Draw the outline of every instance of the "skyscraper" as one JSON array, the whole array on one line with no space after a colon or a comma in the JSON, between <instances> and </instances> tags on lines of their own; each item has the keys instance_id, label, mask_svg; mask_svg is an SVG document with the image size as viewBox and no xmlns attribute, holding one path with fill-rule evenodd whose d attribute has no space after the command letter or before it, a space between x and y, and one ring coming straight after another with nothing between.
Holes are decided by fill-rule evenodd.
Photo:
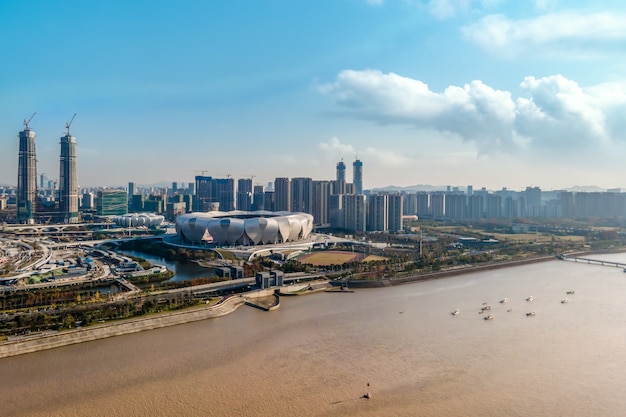
<instances>
[{"instance_id":1,"label":"skyscraper","mask_svg":"<svg viewBox=\"0 0 626 417\"><path fill-rule=\"evenodd\" d=\"M275 199L275 203L274 207L275 211L291 211L291 188L290 179L285 177L279 177L274 180Z\"/></svg>"},{"instance_id":2,"label":"skyscraper","mask_svg":"<svg viewBox=\"0 0 626 417\"><path fill-rule=\"evenodd\" d=\"M398 193L388 195L388 230L391 232L398 232L402 231L403 225L403 194Z\"/></svg>"},{"instance_id":3,"label":"skyscraper","mask_svg":"<svg viewBox=\"0 0 626 417\"><path fill-rule=\"evenodd\" d=\"M76 171L76 138L70 135L68 123L68 133L60 139L61 148L60 159L59 192L59 210L64 223L78 223L78 187Z\"/></svg>"},{"instance_id":4,"label":"skyscraper","mask_svg":"<svg viewBox=\"0 0 626 417\"><path fill-rule=\"evenodd\" d=\"M248 211L252 209L252 178L243 178L238 180L237 184L237 188L236 209L241 210Z\"/></svg>"},{"instance_id":5,"label":"skyscraper","mask_svg":"<svg viewBox=\"0 0 626 417\"><path fill-rule=\"evenodd\" d=\"M368 196L367 205L367 231L388 231L388 194L373 194Z\"/></svg>"},{"instance_id":6,"label":"skyscraper","mask_svg":"<svg viewBox=\"0 0 626 417\"><path fill-rule=\"evenodd\" d=\"M213 178L213 201L219 202L219 211L231 211L235 209L235 186L233 178Z\"/></svg>"},{"instance_id":7,"label":"skyscraper","mask_svg":"<svg viewBox=\"0 0 626 417\"><path fill-rule=\"evenodd\" d=\"M346 185L345 170L346 170L345 163L341 161L337 163L336 170L336 176L335 187L333 193L336 194L346 194L346 188L345 183Z\"/></svg>"},{"instance_id":8,"label":"skyscraper","mask_svg":"<svg viewBox=\"0 0 626 417\"><path fill-rule=\"evenodd\" d=\"M208 211L210 202L213 202L213 178L210 176L195 176L195 197L193 203L193 211Z\"/></svg>"},{"instance_id":9,"label":"skyscraper","mask_svg":"<svg viewBox=\"0 0 626 417\"><path fill-rule=\"evenodd\" d=\"M290 210L296 212L312 213L313 193L313 182L311 178L301 177L291 178L291 205Z\"/></svg>"},{"instance_id":10,"label":"skyscraper","mask_svg":"<svg viewBox=\"0 0 626 417\"><path fill-rule=\"evenodd\" d=\"M129 199L133 197L130 197L136 193L136 186L135 182L129 182L128 185L128 191Z\"/></svg>"},{"instance_id":11,"label":"skyscraper","mask_svg":"<svg viewBox=\"0 0 626 417\"><path fill-rule=\"evenodd\" d=\"M338 162L336 168L336 180L339 181L346 181L345 174L346 167L345 164L342 159L342 161Z\"/></svg>"},{"instance_id":12,"label":"skyscraper","mask_svg":"<svg viewBox=\"0 0 626 417\"><path fill-rule=\"evenodd\" d=\"M36 209L37 180L36 165L35 140L36 133L29 129L28 122L24 120L25 129L19 132L18 178L17 197L17 216L18 222L30 224L34 223L34 217Z\"/></svg>"},{"instance_id":13,"label":"skyscraper","mask_svg":"<svg viewBox=\"0 0 626 417\"><path fill-rule=\"evenodd\" d=\"M343 223L343 227L347 230L355 232L366 232L366 215L365 196L363 195L351 194L341 196L343 200L342 204L343 206L343 212L344 218Z\"/></svg>"},{"instance_id":14,"label":"skyscraper","mask_svg":"<svg viewBox=\"0 0 626 417\"><path fill-rule=\"evenodd\" d=\"M363 194L362 171L363 164L360 160L356 159L353 163L353 181L355 189L355 193L358 194Z\"/></svg>"}]
</instances>

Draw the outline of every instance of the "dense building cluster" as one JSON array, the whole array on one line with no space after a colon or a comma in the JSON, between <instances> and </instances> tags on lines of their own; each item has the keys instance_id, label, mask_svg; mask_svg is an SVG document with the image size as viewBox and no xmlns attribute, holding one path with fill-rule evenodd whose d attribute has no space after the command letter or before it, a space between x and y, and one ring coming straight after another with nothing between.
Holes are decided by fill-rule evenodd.
<instances>
[{"instance_id":1,"label":"dense building cluster","mask_svg":"<svg viewBox=\"0 0 626 417\"><path fill-rule=\"evenodd\" d=\"M208 213L229 212L236 210L247 212L298 212L312 216L311 225L321 228L335 228L353 232L395 232L403 229L403 219L407 217L459 220L534 218L617 218L626 215L626 194L619 189L599 192L543 191L538 187L527 187L524 191L473 189L472 185L464 189L449 186L447 190L423 191L376 191L363 189L363 163L357 159L352 164L352 182L348 182L346 176L347 167L343 160L336 163L336 178L317 180L307 177L278 177L265 186L254 182L254 178L217 178L201 174L186 185L173 182L170 187L140 188L130 181L127 188L84 188L79 191L76 175L76 140L68 131L61 139L59 181L50 180L45 174L36 175L35 132L29 128L29 121L24 121L25 129L19 132L19 148L17 186L0 189L0 220L23 223L75 223L82 219L119 216L129 213L154 213L172 220L188 213ZM115 217L115 221L136 223L139 218L132 217L122 218ZM249 234L241 239L256 243L257 239ZM277 240L285 241L286 236L280 235Z\"/></svg>"},{"instance_id":2,"label":"dense building cluster","mask_svg":"<svg viewBox=\"0 0 626 417\"><path fill-rule=\"evenodd\" d=\"M543 191L538 187L528 187L523 191L515 191L504 189L497 191L475 190L469 185L466 190L450 189L444 191L404 193L404 212L422 217L438 219L467 220L495 219L534 218L582 218L586 217L601 218L611 218L624 217L626 213L626 193L622 193L620 189L597 192L582 191L576 192L562 190L550 191Z\"/></svg>"}]
</instances>

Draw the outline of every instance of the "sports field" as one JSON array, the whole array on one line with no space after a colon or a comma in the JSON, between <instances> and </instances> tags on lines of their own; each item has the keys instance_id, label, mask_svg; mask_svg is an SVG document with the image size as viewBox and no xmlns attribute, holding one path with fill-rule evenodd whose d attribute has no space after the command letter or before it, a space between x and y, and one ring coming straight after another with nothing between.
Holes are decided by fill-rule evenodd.
<instances>
[{"instance_id":1,"label":"sports field","mask_svg":"<svg viewBox=\"0 0 626 417\"><path fill-rule=\"evenodd\" d=\"M315 266L332 265L340 265L345 263L356 262L360 261L363 258L363 254L351 252L339 251L322 251L318 252L314 252L297 258L297 261L304 264L311 264Z\"/></svg>"}]
</instances>

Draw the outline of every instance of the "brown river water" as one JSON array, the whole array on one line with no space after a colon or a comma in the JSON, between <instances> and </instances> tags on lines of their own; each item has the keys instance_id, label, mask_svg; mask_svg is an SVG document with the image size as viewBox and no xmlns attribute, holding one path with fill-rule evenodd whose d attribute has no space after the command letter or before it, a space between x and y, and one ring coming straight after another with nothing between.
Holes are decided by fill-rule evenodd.
<instances>
[{"instance_id":1,"label":"brown river water","mask_svg":"<svg viewBox=\"0 0 626 417\"><path fill-rule=\"evenodd\" d=\"M0 359L0 416L457 416L626 416L626 275L621 268L555 261L490 271L389 288L358 290L354 293L324 293L299 297L281 297L281 307L271 313L243 306L229 316L13 357ZM493 320L483 320L484 314L477 314L485 302L492 306ZM605 255L601 258L626 262L626 254ZM372 399L360 398L369 391ZM450 315L458 307L460 315ZM498 303L507 296L509 303Z\"/></svg>"}]
</instances>

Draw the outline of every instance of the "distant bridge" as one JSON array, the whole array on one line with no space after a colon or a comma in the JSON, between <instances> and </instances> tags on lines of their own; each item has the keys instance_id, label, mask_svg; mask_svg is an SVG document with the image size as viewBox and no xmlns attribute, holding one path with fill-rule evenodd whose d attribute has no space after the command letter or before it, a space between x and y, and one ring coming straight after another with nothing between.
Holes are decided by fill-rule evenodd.
<instances>
[{"instance_id":1,"label":"distant bridge","mask_svg":"<svg viewBox=\"0 0 626 417\"><path fill-rule=\"evenodd\" d=\"M593 259L589 258L577 257L570 257L562 255L558 258L566 261L570 261L577 262L591 264L606 266L621 268L624 268L626 271L626 263L611 261Z\"/></svg>"}]
</instances>

